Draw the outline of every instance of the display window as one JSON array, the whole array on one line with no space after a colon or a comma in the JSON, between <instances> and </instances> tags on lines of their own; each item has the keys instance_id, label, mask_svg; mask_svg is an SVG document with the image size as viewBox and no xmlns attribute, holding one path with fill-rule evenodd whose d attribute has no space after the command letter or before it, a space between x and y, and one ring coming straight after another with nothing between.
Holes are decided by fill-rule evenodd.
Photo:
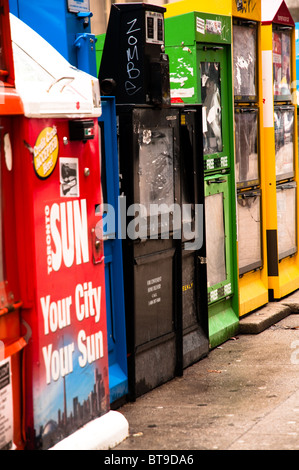
<instances>
[{"instance_id":1,"label":"display window","mask_svg":"<svg viewBox=\"0 0 299 470\"><path fill-rule=\"evenodd\" d=\"M284 30L274 29L272 34L273 54L273 69L274 91L274 100L291 100L291 30L285 29Z\"/></svg>"},{"instance_id":2,"label":"display window","mask_svg":"<svg viewBox=\"0 0 299 470\"><path fill-rule=\"evenodd\" d=\"M208 287L211 287L221 282L225 281L227 277L226 268L225 243L225 230L224 207L224 194L220 192L215 194L210 195L205 197L205 210L207 215L206 220L206 233L207 267L207 275Z\"/></svg>"},{"instance_id":3,"label":"display window","mask_svg":"<svg viewBox=\"0 0 299 470\"><path fill-rule=\"evenodd\" d=\"M292 182L279 185L277 185L277 221L278 243L278 254L280 259L293 255L297 252L296 233L297 233L296 224L296 182Z\"/></svg>"},{"instance_id":4,"label":"display window","mask_svg":"<svg viewBox=\"0 0 299 470\"><path fill-rule=\"evenodd\" d=\"M252 270L260 268L262 265L262 254L261 231L261 196L260 191L249 191L238 195L237 213L238 227L238 240L239 262L239 273L240 275Z\"/></svg>"},{"instance_id":5,"label":"display window","mask_svg":"<svg viewBox=\"0 0 299 470\"><path fill-rule=\"evenodd\" d=\"M171 210L171 206L174 202L174 174L173 157L174 153L173 144L173 130L170 128L162 128L158 130L144 129L139 133L139 178L140 204L144 206L149 214L151 204L165 204L165 210Z\"/></svg>"},{"instance_id":6,"label":"display window","mask_svg":"<svg viewBox=\"0 0 299 470\"><path fill-rule=\"evenodd\" d=\"M229 122L232 87L229 68L230 60L228 56L228 49L223 46L215 46L215 44L204 44L197 45L197 59L199 66L198 84L200 92L200 98L202 106L203 149L204 159L204 172L213 172L230 168L233 163L231 155L231 147L232 143L231 139Z\"/></svg>"},{"instance_id":7,"label":"display window","mask_svg":"<svg viewBox=\"0 0 299 470\"><path fill-rule=\"evenodd\" d=\"M204 124L206 132L204 132L204 155L214 154L223 150L222 127L221 87L220 63L218 62L201 62L201 97L205 115Z\"/></svg>"},{"instance_id":8,"label":"display window","mask_svg":"<svg viewBox=\"0 0 299 470\"><path fill-rule=\"evenodd\" d=\"M235 175L238 187L245 187L258 185L259 181L259 169L258 146L258 110L249 108L244 109L235 108L235 154L236 152Z\"/></svg>"},{"instance_id":9,"label":"display window","mask_svg":"<svg viewBox=\"0 0 299 470\"><path fill-rule=\"evenodd\" d=\"M294 126L294 106L283 106L277 107L277 105L274 109L275 142L275 151L276 173L276 179L279 180L294 177L294 144L293 140Z\"/></svg>"},{"instance_id":10,"label":"display window","mask_svg":"<svg viewBox=\"0 0 299 470\"><path fill-rule=\"evenodd\" d=\"M258 97L257 74L257 24L254 22L238 22L236 19L233 29L233 55L234 77L234 93L235 101L246 102L256 101Z\"/></svg>"}]
</instances>

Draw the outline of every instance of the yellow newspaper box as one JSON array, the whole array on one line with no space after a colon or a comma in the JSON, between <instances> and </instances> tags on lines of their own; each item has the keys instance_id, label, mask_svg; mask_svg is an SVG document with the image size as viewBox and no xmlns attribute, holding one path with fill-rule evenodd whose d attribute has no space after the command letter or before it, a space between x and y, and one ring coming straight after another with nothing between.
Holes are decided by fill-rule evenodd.
<instances>
[{"instance_id":1,"label":"yellow newspaper box","mask_svg":"<svg viewBox=\"0 0 299 470\"><path fill-rule=\"evenodd\" d=\"M279 299L296 290L299 286L298 224L298 159L296 89L295 24L284 0L262 0L262 18L261 37L262 59L263 101L263 134L264 144L263 148L265 167L266 227L269 296L270 300Z\"/></svg>"},{"instance_id":2,"label":"yellow newspaper box","mask_svg":"<svg viewBox=\"0 0 299 470\"><path fill-rule=\"evenodd\" d=\"M265 163L263 159L265 155L263 148L263 109L261 51L261 0L253 2L245 2L238 0L232 0L233 30L233 68L235 144L235 165L238 235L239 298L239 315L243 316L268 302L268 286L266 238Z\"/></svg>"}]
</instances>

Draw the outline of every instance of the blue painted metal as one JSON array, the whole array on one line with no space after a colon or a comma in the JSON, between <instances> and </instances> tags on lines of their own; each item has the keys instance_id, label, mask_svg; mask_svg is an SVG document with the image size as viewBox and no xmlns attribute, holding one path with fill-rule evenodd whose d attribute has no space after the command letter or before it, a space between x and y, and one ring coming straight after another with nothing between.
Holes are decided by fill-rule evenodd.
<instances>
[{"instance_id":1,"label":"blue painted metal","mask_svg":"<svg viewBox=\"0 0 299 470\"><path fill-rule=\"evenodd\" d=\"M104 157L105 166L102 165L102 183L104 202L108 204L114 211L112 223L105 223L104 217L103 232L104 236L105 276L106 286L110 286L110 291L106 288L106 302L109 360L109 375L110 397L111 403L128 393L126 345L126 337L123 276L122 241L119 235L119 173L117 143L115 97L102 97L102 115L99 119L103 145L102 146L102 154Z\"/></svg>"},{"instance_id":2,"label":"blue painted metal","mask_svg":"<svg viewBox=\"0 0 299 470\"><path fill-rule=\"evenodd\" d=\"M78 34L91 34L90 22L89 19L92 13L73 13L68 11L67 5L67 1L55 0L48 1L32 0L9 0L10 11L39 34L73 65L83 71L78 60L77 49L75 42ZM83 70L89 73L89 70Z\"/></svg>"},{"instance_id":3,"label":"blue painted metal","mask_svg":"<svg viewBox=\"0 0 299 470\"><path fill-rule=\"evenodd\" d=\"M38 33L75 67L97 77L95 45L96 37L90 33L90 22L91 12L71 13L67 10L67 2L59 0L44 1L36 0L9 0L10 11ZM104 242L107 318L107 324L109 359L109 376L110 402L112 403L128 393L127 355L124 300L122 249L122 239L107 231L108 227L104 227ZM106 189L107 199L104 201L114 208L116 229L118 221L119 172L117 142L115 101L114 97L104 97L102 101L102 115L98 122L102 132L102 152L104 156L103 163L102 182Z\"/></svg>"},{"instance_id":4,"label":"blue painted metal","mask_svg":"<svg viewBox=\"0 0 299 470\"><path fill-rule=\"evenodd\" d=\"M96 77L97 75L97 67L96 62L95 47L96 39L94 35L87 33L78 33L75 40L74 45L77 49L77 58L78 68Z\"/></svg>"}]
</instances>

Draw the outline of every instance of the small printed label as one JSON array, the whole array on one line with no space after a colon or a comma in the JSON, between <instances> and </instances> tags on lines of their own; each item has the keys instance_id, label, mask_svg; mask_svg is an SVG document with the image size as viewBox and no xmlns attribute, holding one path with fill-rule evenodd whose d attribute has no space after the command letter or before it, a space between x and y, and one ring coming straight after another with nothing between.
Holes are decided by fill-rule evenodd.
<instances>
[{"instance_id":1,"label":"small printed label","mask_svg":"<svg viewBox=\"0 0 299 470\"><path fill-rule=\"evenodd\" d=\"M230 283L224 286L224 294L227 295L231 294L232 290L231 287L231 283Z\"/></svg>"},{"instance_id":2,"label":"small printed label","mask_svg":"<svg viewBox=\"0 0 299 470\"><path fill-rule=\"evenodd\" d=\"M154 278L147 281L147 291L149 295L148 305L150 306L161 302L160 291L161 291L162 283L162 275L158 277Z\"/></svg>"},{"instance_id":3,"label":"small printed label","mask_svg":"<svg viewBox=\"0 0 299 470\"><path fill-rule=\"evenodd\" d=\"M68 0L68 11L71 12L75 13L82 12L90 12L90 0Z\"/></svg>"},{"instance_id":4,"label":"small printed label","mask_svg":"<svg viewBox=\"0 0 299 470\"><path fill-rule=\"evenodd\" d=\"M171 121L173 121L177 119L177 116L175 115L168 115L167 117L166 115L166 120Z\"/></svg>"},{"instance_id":5,"label":"small printed label","mask_svg":"<svg viewBox=\"0 0 299 470\"><path fill-rule=\"evenodd\" d=\"M196 20L196 26L197 32L201 34L205 34L205 20L201 18L197 17Z\"/></svg>"},{"instance_id":6,"label":"small printed label","mask_svg":"<svg viewBox=\"0 0 299 470\"><path fill-rule=\"evenodd\" d=\"M210 293L210 300L212 301L216 301L218 298L218 291L216 290L212 291Z\"/></svg>"},{"instance_id":7,"label":"small printed label","mask_svg":"<svg viewBox=\"0 0 299 470\"><path fill-rule=\"evenodd\" d=\"M225 167L228 166L228 157L226 156L222 157L221 158L221 167Z\"/></svg>"},{"instance_id":8,"label":"small printed label","mask_svg":"<svg viewBox=\"0 0 299 470\"><path fill-rule=\"evenodd\" d=\"M11 362L10 358L0 362L0 450L8 450L12 449L13 445L13 405L12 394L11 371Z\"/></svg>"},{"instance_id":9,"label":"small printed label","mask_svg":"<svg viewBox=\"0 0 299 470\"><path fill-rule=\"evenodd\" d=\"M208 159L207 162L207 169L212 170L210 169L214 169L214 159Z\"/></svg>"},{"instance_id":10,"label":"small printed label","mask_svg":"<svg viewBox=\"0 0 299 470\"><path fill-rule=\"evenodd\" d=\"M80 197L79 186L79 163L78 158L60 158L59 164L60 168L60 197Z\"/></svg>"},{"instance_id":11,"label":"small printed label","mask_svg":"<svg viewBox=\"0 0 299 470\"><path fill-rule=\"evenodd\" d=\"M164 18L162 13L158 12L150 11L145 11L146 21L146 42L153 44L159 44L164 45Z\"/></svg>"}]
</instances>

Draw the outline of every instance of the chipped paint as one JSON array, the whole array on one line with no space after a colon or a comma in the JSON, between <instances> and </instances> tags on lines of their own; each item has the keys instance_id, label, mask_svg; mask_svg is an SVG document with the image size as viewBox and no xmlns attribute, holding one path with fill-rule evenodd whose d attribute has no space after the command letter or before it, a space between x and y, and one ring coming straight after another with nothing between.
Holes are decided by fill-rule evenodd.
<instances>
[{"instance_id":1,"label":"chipped paint","mask_svg":"<svg viewBox=\"0 0 299 470\"><path fill-rule=\"evenodd\" d=\"M191 98L193 97L195 92L194 87L189 88L173 89L171 91L171 98Z\"/></svg>"}]
</instances>

